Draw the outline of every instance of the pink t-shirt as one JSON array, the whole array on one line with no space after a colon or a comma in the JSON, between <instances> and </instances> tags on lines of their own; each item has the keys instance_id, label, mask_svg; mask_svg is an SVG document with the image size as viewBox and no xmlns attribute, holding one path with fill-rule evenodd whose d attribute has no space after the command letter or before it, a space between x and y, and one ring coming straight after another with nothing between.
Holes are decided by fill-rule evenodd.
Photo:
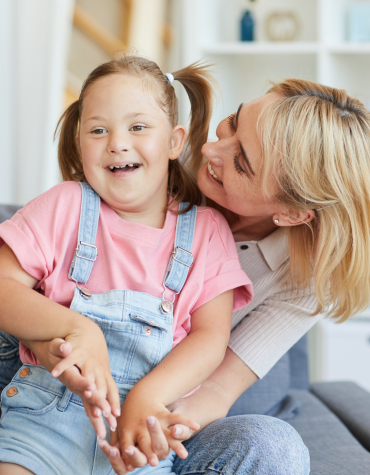
<instances>
[{"instance_id":1,"label":"pink t-shirt","mask_svg":"<svg viewBox=\"0 0 370 475\"><path fill-rule=\"evenodd\" d=\"M11 248L24 270L38 281L35 289L39 289L43 295L64 306L70 307L76 283L67 278L77 241L82 193L80 185L74 182L66 182L56 186L32 201L7 221L0 225L0 246L4 242ZM161 297L163 292L162 282L174 245L177 215L167 211L164 227L160 229L126 221L102 201L96 240L98 253L88 283L91 293L102 293L115 289L130 289ZM232 234L223 216L212 208L198 207L195 234L192 250L194 261L182 291L175 297L173 328L174 333L173 348L189 333L191 326L191 314L199 307L227 290L234 289L234 311L246 306L253 297L252 283L241 268ZM23 363L35 364L34 355L21 344L21 358ZM170 299L173 292L167 289L165 298Z\"/></svg>"}]
</instances>

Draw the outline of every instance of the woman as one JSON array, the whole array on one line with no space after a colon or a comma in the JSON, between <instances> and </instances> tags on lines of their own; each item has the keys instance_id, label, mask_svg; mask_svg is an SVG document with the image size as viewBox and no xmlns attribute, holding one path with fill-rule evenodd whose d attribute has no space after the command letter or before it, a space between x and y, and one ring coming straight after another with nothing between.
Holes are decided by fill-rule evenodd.
<instances>
[{"instance_id":1,"label":"woman","mask_svg":"<svg viewBox=\"0 0 370 475\"><path fill-rule=\"evenodd\" d=\"M309 474L308 453L297 433L285 422L264 416L241 416L212 422L225 416L235 400L259 378L263 377L276 362L318 319L318 312L324 312L343 321L370 303L368 259L370 202L369 196L370 184L370 116L361 103L348 97L345 92L302 80L288 80L273 86L266 95L248 104L242 104L236 113L220 123L217 130L218 142L205 144L202 152L208 162L199 169L198 185L207 198L207 204L217 207L227 219L233 232L242 264L254 284L255 298L249 306L234 315L230 343L223 364L194 394L175 403L172 409L187 414L206 428L184 444L190 454L186 460L176 460L174 467L177 474L208 474L216 472L246 474ZM167 455L168 448L158 423L151 426L153 446L161 458ZM46 346L29 343L41 361L50 359L48 352L58 355L58 344ZM120 456L106 445L105 449L117 474L126 473ZM183 440L190 436L185 427L173 427L173 435ZM132 466L145 465L144 456L137 451L131 457ZM70 372L69 384L78 390L78 376Z\"/></svg>"}]
</instances>

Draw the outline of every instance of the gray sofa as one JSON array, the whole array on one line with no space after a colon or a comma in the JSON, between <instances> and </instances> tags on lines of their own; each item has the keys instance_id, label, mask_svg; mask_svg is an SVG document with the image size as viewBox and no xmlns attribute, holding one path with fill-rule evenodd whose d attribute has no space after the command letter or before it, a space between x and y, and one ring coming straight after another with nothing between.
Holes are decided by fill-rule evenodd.
<instances>
[{"instance_id":1,"label":"gray sofa","mask_svg":"<svg viewBox=\"0 0 370 475\"><path fill-rule=\"evenodd\" d=\"M311 459L311 475L370 475L370 393L353 383L347 382L316 383L309 386L308 375L307 340L306 335L283 356L264 378L258 381L237 400L229 411L229 416L244 414L267 414L285 420L297 430L309 450Z\"/></svg>"},{"instance_id":2,"label":"gray sofa","mask_svg":"<svg viewBox=\"0 0 370 475\"><path fill-rule=\"evenodd\" d=\"M258 381L237 400L229 411L229 416L244 414L265 414L285 420L298 431L310 452L311 460L311 475L370 475L370 394L355 384L349 382L327 383L316 383L309 386L308 373L307 340L304 336L277 363L263 379ZM0 350L4 353L0 362L0 386L7 382L2 380L2 364L9 366L10 361L6 361L6 357L14 363L14 374L21 362L6 350L12 346L12 341L0 341ZM19 207L0 205L0 223L13 215Z\"/></svg>"}]
</instances>

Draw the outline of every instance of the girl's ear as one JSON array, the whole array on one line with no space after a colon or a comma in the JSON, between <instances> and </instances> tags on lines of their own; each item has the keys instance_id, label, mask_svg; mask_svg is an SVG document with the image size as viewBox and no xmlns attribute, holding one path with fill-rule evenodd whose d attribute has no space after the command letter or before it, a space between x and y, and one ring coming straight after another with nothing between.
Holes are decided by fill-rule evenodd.
<instances>
[{"instance_id":1,"label":"girl's ear","mask_svg":"<svg viewBox=\"0 0 370 475\"><path fill-rule=\"evenodd\" d=\"M306 210L302 211L292 210L288 213L274 213L273 218L274 223L278 226L294 226L310 222L314 219L315 215L315 210Z\"/></svg>"},{"instance_id":2,"label":"girl's ear","mask_svg":"<svg viewBox=\"0 0 370 475\"><path fill-rule=\"evenodd\" d=\"M173 160L177 159L180 155L184 147L185 141L187 136L187 132L185 127L181 125L177 125L172 129L170 141L171 145L169 159Z\"/></svg>"}]
</instances>

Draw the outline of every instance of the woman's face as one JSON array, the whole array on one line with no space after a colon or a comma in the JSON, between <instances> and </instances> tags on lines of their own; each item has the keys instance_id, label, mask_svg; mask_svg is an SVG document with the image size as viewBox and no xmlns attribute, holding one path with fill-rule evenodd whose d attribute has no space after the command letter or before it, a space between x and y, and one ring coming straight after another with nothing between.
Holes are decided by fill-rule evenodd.
<instances>
[{"instance_id":1,"label":"woman's face","mask_svg":"<svg viewBox=\"0 0 370 475\"><path fill-rule=\"evenodd\" d=\"M207 143L202 147L202 152L207 161L198 172L198 184L204 195L221 206L240 216L251 218L251 222L257 222L268 220L272 223L272 216L282 211L282 207L273 199L276 182L275 178L271 175L268 189L272 191L270 198L263 195L260 184L261 168L261 147L257 135L257 122L263 107L280 97L277 93L270 93L249 103L241 104L237 112L224 120L218 125L216 133L219 141Z\"/></svg>"}]
</instances>

